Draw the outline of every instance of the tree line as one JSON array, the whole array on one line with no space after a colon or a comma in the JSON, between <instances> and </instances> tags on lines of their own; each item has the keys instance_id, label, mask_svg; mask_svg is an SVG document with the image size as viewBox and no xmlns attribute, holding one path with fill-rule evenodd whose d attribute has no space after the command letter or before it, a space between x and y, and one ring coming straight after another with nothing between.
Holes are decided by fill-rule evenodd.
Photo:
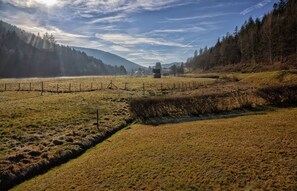
<instances>
[{"instance_id":1,"label":"tree line","mask_svg":"<svg viewBox=\"0 0 297 191\"><path fill-rule=\"evenodd\" d=\"M81 52L67 46L57 44L53 35L46 33L42 36L28 33L10 24L0 21L0 78L21 77L42 77L65 76L97 75L123 75L127 73L123 65L119 67L104 64L101 60L88 56L83 52Z\"/></svg>"},{"instance_id":2,"label":"tree line","mask_svg":"<svg viewBox=\"0 0 297 191\"><path fill-rule=\"evenodd\" d=\"M280 0L279 2L274 4L272 11L264 15L262 19L258 18L254 20L251 16L242 26L239 30L237 26L232 34L228 33L221 39L219 38L217 42L213 47L209 48L200 49L199 52L196 50L193 57L189 58L186 63L186 66L193 69L201 69L206 70L218 66L224 66L232 64L232 65L241 63L250 65L251 66L257 66L266 64L271 65L278 63L288 66L290 65L296 67L297 61L297 0Z\"/></svg>"}]
</instances>

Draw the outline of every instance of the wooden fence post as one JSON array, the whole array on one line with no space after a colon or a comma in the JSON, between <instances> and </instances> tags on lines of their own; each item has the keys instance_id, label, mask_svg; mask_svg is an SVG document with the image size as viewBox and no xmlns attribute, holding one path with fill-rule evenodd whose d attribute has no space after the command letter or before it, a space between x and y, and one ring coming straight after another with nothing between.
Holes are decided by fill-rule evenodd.
<instances>
[{"instance_id":1,"label":"wooden fence post","mask_svg":"<svg viewBox=\"0 0 297 191\"><path fill-rule=\"evenodd\" d=\"M29 87L29 91L31 91L31 83L30 81Z\"/></svg>"},{"instance_id":2,"label":"wooden fence post","mask_svg":"<svg viewBox=\"0 0 297 191\"><path fill-rule=\"evenodd\" d=\"M99 110L97 108L97 122L96 123L97 129L99 132Z\"/></svg>"},{"instance_id":3,"label":"wooden fence post","mask_svg":"<svg viewBox=\"0 0 297 191\"><path fill-rule=\"evenodd\" d=\"M41 83L41 95L43 95L44 87L43 80Z\"/></svg>"},{"instance_id":4,"label":"wooden fence post","mask_svg":"<svg viewBox=\"0 0 297 191\"><path fill-rule=\"evenodd\" d=\"M127 82L125 82L125 86L124 90L127 90Z\"/></svg>"},{"instance_id":5,"label":"wooden fence post","mask_svg":"<svg viewBox=\"0 0 297 191\"><path fill-rule=\"evenodd\" d=\"M21 83L19 83L18 91L22 90L21 89Z\"/></svg>"},{"instance_id":6,"label":"wooden fence post","mask_svg":"<svg viewBox=\"0 0 297 191\"><path fill-rule=\"evenodd\" d=\"M145 84L143 82L143 95L145 95Z\"/></svg>"}]
</instances>

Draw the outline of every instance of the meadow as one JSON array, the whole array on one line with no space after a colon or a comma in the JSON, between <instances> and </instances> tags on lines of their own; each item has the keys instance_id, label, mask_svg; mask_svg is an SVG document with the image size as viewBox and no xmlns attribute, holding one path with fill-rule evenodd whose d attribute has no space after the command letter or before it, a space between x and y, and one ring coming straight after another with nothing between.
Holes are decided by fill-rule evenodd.
<instances>
[{"instance_id":1,"label":"meadow","mask_svg":"<svg viewBox=\"0 0 297 191\"><path fill-rule=\"evenodd\" d=\"M297 71L289 71L271 72L248 74L211 74L207 76L199 74L181 77L167 77L160 79L155 79L150 76L142 77L119 76L87 77L16 79L0 79L0 186L5 190L29 178L42 173L53 167L66 162L70 159L75 158L91 147L104 140L109 136L133 122L139 122L139 115L151 107L146 107L139 111L133 113L133 100L155 100L159 101L186 98L191 101L187 103L185 109L191 111L195 107L197 112L205 103L213 103L213 99L208 96L213 95L233 95L237 92L253 92L262 87L279 86L289 84L294 84L297 80ZM225 110L240 109L247 105L240 105L236 108L230 107L232 100L226 102L218 102L221 107L225 105ZM159 111L170 108L172 104L169 100L169 107L158 107ZM199 96L206 97L208 101L199 102ZM99 122L97 128L96 119L97 109L99 113ZM242 101L254 102L259 99L243 99ZM192 97L197 97L196 105L192 104ZM40 85L43 81L45 91L41 92ZM217 111L213 113L205 112L216 118ZM169 115L169 117L178 118L183 115ZM160 111L160 119L165 116ZM185 115L191 118L193 113L188 112L192 115ZM111 80L114 86L109 86ZM178 114L173 109L171 113ZM71 83L71 91L68 90ZM185 125L181 124L181 129ZM58 92L56 90L58 83Z\"/></svg>"},{"instance_id":2,"label":"meadow","mask_svg":"<svg viewBox=\"0 0 297 191\"><path fill-rule=\"evenodd\" d=\"M154 126L136 124L125 128L79 157L44 174L17 186L12 190L54 190L189 190L297 190L296 172L297 142L296 107L287 109L279 109L256 115L243 116L234 118L206 120Z\"/></svg>"},{"instance_id":3,"label":"meadow","mask_svg":"<svg viewBox=\"0 0 297 191\"><path fill-rule=\"evenodd\" d=\"M30 177L43 172L48 169L64 162L79 155L92 146L119 129L125 126L132 121L129 113L128 104L128 100L133 97L143 96L143 84L146 84L146 90L150 87L155 88L155 91L162 95L161 89L157 90L157 86L161 86L166 87L166 85L179 82L184 84L194 82L204 84L211 84L215 81L211 79L196 79L171 77L163 78L161 82L151 77L117 77L105 76L100 77L61 78L9 79L0 80L0 89L6 86L0 94L0 186L4 188L12 186ZM64 92L63 87L68 87L71 82L73 92ZM74 89L76 84L81 84L82 91ZM99 114L99 126L97 129L97 109ZM41 92L40 85L43 81L44 88L44 92ZM55 92L56 84L59 84L60 91ZM114 85L110 88L108 86L111 81ZM95 88L96 82L101 88ZM150 95L146 92L144 96ZM92 90L88 89L93 86Z\"/></svg>"}]
</instances>

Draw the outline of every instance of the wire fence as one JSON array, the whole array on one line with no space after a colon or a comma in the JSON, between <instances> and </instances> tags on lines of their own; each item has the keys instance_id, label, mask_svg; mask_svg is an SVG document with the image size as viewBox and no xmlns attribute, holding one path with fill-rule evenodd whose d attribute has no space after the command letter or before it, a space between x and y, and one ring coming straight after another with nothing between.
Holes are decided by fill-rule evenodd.
<instances>
[{"instance_id":1,"label":"wire fence","mask_svg":"<svg viewBox=\"0 0 297 191\"><path fill-rule=\"evenodd\" d=\"M58 93L56 94L64 93L87 92L97 91L112 90L120 90L137 92L143 95L147 95L152 96L157 95L172 94L175 92L179 92L197 89L202 86L206 85L206 82L197 82L195 81L191 82L169 83L149 84L151 83L138 83L137 85L134 83L126 83L128 82L120 83L115 84L112 80L108 83L99 82L85 83L56 83L48 82L40 81L42 82L18 83L0 83L0 92L15 91L40 92L41 94L46 93Z\"/></svg>"}]
</instances>

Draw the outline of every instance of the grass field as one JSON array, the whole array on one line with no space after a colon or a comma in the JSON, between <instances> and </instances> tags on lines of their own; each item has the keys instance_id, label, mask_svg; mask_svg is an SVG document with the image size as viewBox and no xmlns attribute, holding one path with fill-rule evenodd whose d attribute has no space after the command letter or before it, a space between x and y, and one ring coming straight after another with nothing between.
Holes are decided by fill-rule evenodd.
<instances>
[{"instance_id":1,"label":"grass field","mask_svg":"<svg viewBox=\"0 0 297 191\"><path fill-rule=\"evenodd\" d=\"M70 158L76 157L94 144L99 142L112 132L124 126L132 120L130 115L128 102L132 98L142 97L146 99L151 96L147 92L143 97L142 86L146 83L146 90L151 88L159 92L162 84L163 88L170 87L174 84L179 84L183 86L189 85L194 82L201 85L197 88L191 88L174 91L170 95L164 97L177 96L175 97L184 96L201 95L213 93L222 93L240 90L252 90L260 86L279 84L289 84L297 81L297 76L295 71L283 71L281 72L270 72L250 74L210 74L219 76L219 78L208 78L196 76L188 77L167 77L160 79L154 79L151 77L130 77L118 76L66 78L22 79L4 79L0 80L0 185L14 185L33 175L39 174L50 168L66 161ZM21 86L21 90L25 90L31 82L31 89L39 90L41 81L43 81L46 87L54 90L57 83L60 89L67 89L70 83L73 91L81 84L84 90L93 87L94 91L70 93L50 93L46 92L42 94L37 91L7 91L1 92L3 84L7 83L7 88L18 89L20 82ZM106 88L111 79L118 88L112 89ZM97 108L99 111L99 130L95 126ZM103 89L97 90L102 81ZM124 90L125 82L127 82L127 90Z\"/></svg>"},{"instance_id":2,"label":"grass field","mask_svg":"<svg viewBox=\"0 0 297 191\"><path fill-rule=\"evenodd\" d=\"M103 89L89 92L63 93L58 94L45 92L42 96L38 91L8 91L0 92L0 185L12 185L19 181L23 181L24 178L42 172L45 166L54 166L67 159L74 157L94 144L97 143L117 128L125 126L131 120L128 110L128 99L132 97L142 96L142 90L143 82L147 87L158 88L162 82L164 89L166 84L196 82L198 83L209 84L215 83L213 79L199 79L168 77L158 80L151 77L126 77L121 76L115 77L107 76L103 77L60 78L30 79L6 79L0 80L0 86L6 84L8 90L18 89L19 83L21 84L21 90L28 89L30 82L32 90L38 90L41 80L46 88L54 89L58 82L60 90L64 87L67 88L70 82L72 86L72 90L76 89L77 84L82 84L82 89L87 89L93 86L93 90L103 82ZM106 88L111 79L118 88L110 89ZM95 128L97 108L99 111L99 129ZM124 90L124 82L127 82L127 90Z\"/></svg>"},{"instance_id":3,"label":"grass field","mask_svg":"<svg viewBox=\"0 0 297 191\"><path fill-rule=\"evenodd\" d=\"M14 188L13 190L145 190L297 190L297 127L296 122L297 108L288 109L279 109L260 115L243 116L234 118L208 120L155 126L135 125L124 129L78 158L54 169L45 174L30 180Z\"/></svg>"},{"instance_id":4,"label":"grass field","mask_svg":"<svg viewBox=\"0 0 297 191\"><path fill-rule=\"evenodd\" d=\"M28 175L35 171L41 171L40 166L53 165L59 163L55 159L71 157L86 149L110 132L122 125L125 125L127 120L129 120L128 107L126 101L122 96L109 93L101 93L95 92L68 94L59 95L55 94L46 94L42 96L36 92L2 92L0 95L0 155L0 184L3 180L16 181L14 180ZM99 130L94 124L96 121L97 108L99 111Z\"/></svg>"}]
</instances>

